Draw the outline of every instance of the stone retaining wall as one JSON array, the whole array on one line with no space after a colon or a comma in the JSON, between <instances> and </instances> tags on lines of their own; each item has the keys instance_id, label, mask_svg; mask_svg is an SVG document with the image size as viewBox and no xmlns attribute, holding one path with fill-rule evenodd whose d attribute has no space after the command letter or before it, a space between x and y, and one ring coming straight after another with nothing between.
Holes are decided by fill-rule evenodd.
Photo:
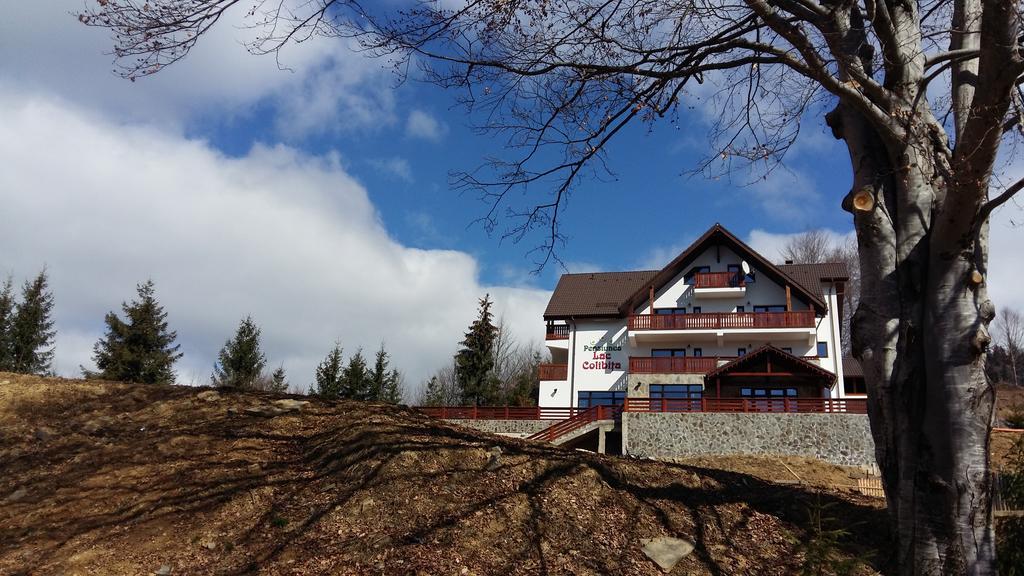
<instances>
[{"instance_id":1,"label":"stone retaining wall","mask_svg":"<svg viewBox=\"0 0 1024 576\"><path fill-rule=\"evenodd\" d=\"M806 414L660 413L627 413L622 414L622 431L623 453L636 456L660 458L722 455L778 455L811 457L837 464L855 466L875 463L874 448L867 416L856 414Z\"/></svg>"},{"instance_id":2,"label":"stone retaining wall","mask_svg":"<svg viewBox=\"0 0 1024 576\"><path fill-rule=\"evenodd\" d=\"M540 431L558 422L558 419L544 420L489 420L479 419L475 420L471 419L449 419L448 422L486 432L498 434L527 436Z\"/></svg>"}]
</instances>

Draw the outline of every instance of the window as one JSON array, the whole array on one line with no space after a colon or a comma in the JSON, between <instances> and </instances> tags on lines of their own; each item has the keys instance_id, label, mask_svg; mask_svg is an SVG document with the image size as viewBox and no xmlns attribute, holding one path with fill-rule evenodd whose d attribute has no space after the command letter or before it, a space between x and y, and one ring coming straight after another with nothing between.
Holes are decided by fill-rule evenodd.
<instances>
[{"instance_id":1,"label":"window","mask_svg":"<svg viewBox=\"0 0 1024 576\"><path fill-rule=\"evenodd\" d=\"M737 356L740 357L745 355L746 353L746 348L738 348L737 351Z\"/></svg>"},{"instance_id":2,"label":"window","mask_svg":"<svg viewBox=\"0 0 1024 576\"><path fill-rule=\"evenodd\" d=\"M599 405L608 406L614 406L623 404L625 397L625 391L602 391L588 392L580 391L578 394L578 407L584 409Z\"/></svg>"},{"instance_id":3,"label":"window","mask_svg":"<svg viewBox=\"0 0 1024 576\"><path fill-rule=\"evenodd\" d=\"M692 355L695 357L702 357L702 348L693 348Z\"/></svg>"},{"instance_id":4,"label":"window","mask_svg":"<svg viewBox=\"0 0 1024 576\"><path fill-rule=\"evenodd\" d=\"M793 353L791 347L784 347L780 349L786 353L791 354Z\"/></svg>"},{"instance_id":5,"label":"window","mask_svg":"<svg viewBox=\"0 0 1024 576\"><path fill-rule=\"evenodd\" d=\"M652 349L651 356L654 357L686 357L686 349Z\"/></svg>"},{"instance_id":6,"label":"window","mask_svg":"<svg viewBox=\"0 0 1024 576\"><path fill-rule=\"evenodd\" d=\"M737 312L735 313L741 313L745 312L745 307L743 306L737 306L735 311Z\"/></svg>"},{"instance_id":7,"label":"window","mask_svg":"<svg viewBox=\"0 0 1024 576\"><path fill-rule=\"evenodd\" d=\"M662 315L685 314L686 312L685 306L680 308L655 308L655 315Z\"/></svg>"},{"instance_id":8,"label":"window","mask_svg":"<svg viewBox=\"0 0 1024 576\"><path fill-rule=\"evenodd\" d=\"M651 384L649 394L651 399L701 399L703 392L703 385L669 384Z\"/></svg>"},{"instance_id":9,"label":"window","mask_svg":"<svg viewBox=\"0 0 1024 576\"><path fill-rule=\"evenodd\" d=\"M697 306L693 306L692 308L692 312L693 314L697 314L701 313L701 307Z\"/></svg>"},{"instance_id":10,"label":"window","mask_svg":"<svg viewBox=\"0 0 1024 576\"><path fill-rule=\"evenodd\" d=\"M729 274L729 285L733 287L740 286L740 281L743 277L740 265L735 264L727 265L727 271Z\"/></svg>"},{"instance_id":11,"label":"window","mask_svg":"<svg viewBox=\"0 0 1024 576\"><path fill-rule=\"evenodd\" d=\"M696 266L689 271L684 277L685 283L692 286L695 282L695 278L694 278L697 273L708 273L711 271L710 266Z\"/></svg>"},{"instance_id":12,"label":"window","mask_svg":"<svg viewBox=\"0 0 1024 576\"><path fill-rule=\"evenodd\" d=\"M848 395L863 395L867 394L866 387L866 383L865 379L856 377L844 378L844 392Z\"/></svg>"},{"instance_id":13,"label":"window","mask_svg":"<svg viewBox=\"0 0 1024 576\"><path fill-rule=\"evenodd\" d=\"M823 342L819 341L817 344L817 354L819 357L826 358L828 357L828 346L827 342Z\"/></svg>"},{"instance_id":14,"label":"window","mask_svg":"<svg viewBox=\"0 0 1024 576\"><path fill-rule=\"evenodd\" d=\"M754 312L786 312L786 306L784 305L754 305Z\"/></svg>"}]
</instances>

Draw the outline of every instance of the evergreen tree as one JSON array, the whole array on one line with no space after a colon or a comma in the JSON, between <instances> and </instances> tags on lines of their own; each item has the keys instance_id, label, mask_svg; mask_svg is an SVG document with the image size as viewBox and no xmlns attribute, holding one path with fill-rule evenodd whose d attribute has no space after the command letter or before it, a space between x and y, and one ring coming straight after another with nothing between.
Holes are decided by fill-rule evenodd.
<instances>
[{"instance_id":1,"label":"evergreen tree","mask_svg":"<svg viewBox=\"0 0 1024 576\"><path fill-rule=\"evenodd\" d=\"M175 378L173 364L183 356L178 351L180 346L175 344L176 332L168 330L167 314L154 296L154 284L151 280L137 286L138 298L130 303L123 303L122 308L125 320L121 320L114 312L106 314L107 334L95 344L93 358L98 368L97 372L84 371L86 376L113 380L152 384L156 383L165 384L173 383Z\"/></svg>"},{"instance_id":2,"label":"evergreen tree","mask_svg":"<svg viewBox=\"0 0 1024 576\"><path fill-rule=\"evenodd\" d=\"M480 302L480 309L478 317L470 326L465 338L461 343L462 347L456 355L456 380L461 393L463 403L474 405L496 404L500 393L498 380L494 373L494 350L498 331L492 320L491 303L488 293Z\"/></svg>"},{"instance_id":3,"label":"evergreen tree","mask_svg":"<svg viewBox=\"0 0 1024 576\"><path fill-rule=\"evenodd\" d=\"M322 362L316 367L315 382L311 388L312 394L325 398L331 399L338 398L341 394L343 382L343 364L344 360L341 345L336 342L333 348Z\"/></svg>"},{"instance_id":4,"label":"evergreen tree","mask_svg":"<svg viewBox=\"0 0 1024 576\"><path fill-rule=\"evenodd\" d=\"M13 363L11 344L11 329L15 308L15 301L13 289L13 280L9 275L0 290L0 371L8 371L12 369Z\"/></svg>"},{"instance_id":5,"label":"evergreen tree","mask_svg":"<svg viewBox=\"0 0 1024 576\"><path fill-rule=\"evenodd\" d=\"M226 342L220 351L218 357L211 380L216 386L229 386L252 389L258 387L261 376L266 365L266 359L260 344L261 331L255 324L249 315L241 321L234 337Z\"/></svg>"},{"instance_id":6,"label":"evergreen tree","mask_svg":"<svg viewBox=\"0 0 1024 576\"><path fill-rule=\"evenodd\" d=\"M9 329L10 371L29 374L46 374L50 369L54 353L53 344L56 332L51 316L54 304L53 296L48 287L48 277L45 268L31 282L26 281L22 289L21 301L16 307Z\"/></svg>"},{"instance_id":7,"label":"evergreen tree","mask_svg":"<svg viewBox=\"0 0 1024 576\"><path fill-rule=\"evenodd\" d=\"M442 385L437 375L433 375L427 383L423 395L421 403L426 406L440 406L444 405L444 400L442 392Z\"/></svg>"},{"instance_id":8,"label":"evergreen tree","mask_svg":"<svg viewBox=\"0 0 1024 576\"><path fill-rule=\"evenodd\" d=\"M401 374L395 369L390 368L390 357L382 343L376 354L374 367L369 376L370 380L369 399L376 401L394 404L401 402L402 398Z\"/></svg>"},{"instance_id":9,"label":"evergreen tree","mask_svg":"<svg viewBox=\"0 0 1024 576\"><path fill-rule=\"evenodd\" d=\"M349 360L348 364L343 371L341 396L348 399L359 400L365 400L369 399L372 382L370 373L367 367L362 351L358 350Z\"/></svg>"},{"instance_id":10,"label":"evergreen tree","mask_svg":"<svg viewBox=\"0 0 1024 576\"><path fill-rule=\"evenodd\" d=\"M403 399L403 379L401 373L396 369L392 369L385 380L383 389L379 398L379 401L391 404L400 404Z\"/></svg>"},{"instance_id":11,"label":"evergreen tree","mask_svg":"<svg viewBox=\"0 0 1024 576\"><path fill-rule=\"evenodd\" d=\"M286 379L286 374L282 364L272 374L270 383L267 391L278 393L286 393L289 389L289 385Z\"/></svg>"}]
</instances>

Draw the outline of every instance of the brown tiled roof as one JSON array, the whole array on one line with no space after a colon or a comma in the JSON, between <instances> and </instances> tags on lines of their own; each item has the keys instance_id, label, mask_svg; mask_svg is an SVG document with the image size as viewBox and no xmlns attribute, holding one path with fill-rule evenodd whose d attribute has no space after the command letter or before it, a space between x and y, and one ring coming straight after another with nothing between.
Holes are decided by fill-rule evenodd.
<instances>
[{"instance_id":1,"label":"brown tiled roof","mask_svg":"<svg viewBox=\"0 0 1024 576\"><path fill-rule=\"evenodd\" d=\"M545 318L551 318L595 316L618 316L620 305L628 298L656 275L658 271L629 271L617 272L570 274L562 275L554 291L544 314Z\"/></svg>"},{"instance_id":2,"label":"brown tiled roof","mask_svg":"<svg viewBox=\"0 0 1024 576\"><path fill-rule=\"evenodd\" d=\"M830 386L835 383L836 375L829 371L800 357L795 356L771 345L766 344L749 353L718 367L706 374L705 378L709 381L716 376L727 374L737 368L744 365L761 356L768 354L792 363L810 373L816 374L830 382Z\"/></svg>"},{"instance_id":3,"label":"brown tiled roof","mask_svg":"<svg viewBox=\"0 0 1024 576\"><path fill-rule=\"evenodd\" d=\"M850 357L843 357L842 361L844 377L864 377L863 369L860 363L857 359Z\"/></svg>"},{"instance_id":4,"label":"brown tiled roof","mask_svg":"<svg viewBox=\"0 0 1024 576\"><path fill-rule=\"evenodd\" d=\"M841 262L831 262L829 263L807 264L788 264L778 265L778 268L800 285L815 294L822 295L822 282L835 281L845 281L849 279L849 275L846 264Z\"/></svg>"}]
</instances>

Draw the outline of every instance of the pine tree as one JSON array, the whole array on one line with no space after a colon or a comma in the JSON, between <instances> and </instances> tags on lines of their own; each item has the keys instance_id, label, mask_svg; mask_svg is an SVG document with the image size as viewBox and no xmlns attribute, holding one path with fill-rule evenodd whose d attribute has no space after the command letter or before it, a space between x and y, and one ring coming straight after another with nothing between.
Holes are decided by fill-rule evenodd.
<instances>
[{"instance_id":1,"label":"pine tree","mask_svg":"<svg viewBox=\"0 0 1024 576\"><path fill-rule=\"evenodd\" d=\"M425 389L423 396L422 404L426 406L441 406L445 405L442 389L442 384L437 375L433 375L427 383Z\"/></svg>"},{"instance_id":2,"label":"pine tree","mask_svg":"<svg viewBox=\"0 0 1024 576\"><path fill-rule=\"evenodd\" d=\"M13 289L13 280L9 275L0 290L0 371L10 371L13 367L13 361L11 343L11 329L15 308L15 301Z\"/></svg>"},{"instance_id":3,"label":"pine tree","mask_svg":"<svg viewBox=\"0 0 1024 576\"><path fill-rule=\"evenodd\" d=\"M315 376L316 381L311 388L312 394L329 399L338 398L341 394L343 382L343 353L340 343L336 342L333 348L322 362L317 366Z\"/></svg>"},{"instance_id":4,"label":"pine tree","mask_svg":"<svg viewBox=\"0 0 1024 576\"><path fill-rule=\"evenodd\" d=\"M358 350L350 359L348 364L343 371L341 396L348 399L359 400L365 400L369 399L371 384L371 378L362 351Z\"/></svg>"},{"instance_id":5,"label":"pine tree","mask_svg":"<svg viewBox=\"0 0 1024 576\"><path fill-rule=\"evenodd\" d=\"M234 337L226 342L220 351L218 357L211 380L216 386L229 386L251 389L257 387L266 365L266 359L260 344L261 331L255 324L249 315L241 321Z\"/></svg>"},{"instance_id":6,"label":"pine tree","mask_svg":"<svg viewBox=\"0 0 1024 576\"><path fill-rule=\"evenodd\" d=\"M278 393L286 393L289 389L289 385L286 379L286 374L282 364L272 374L270 383L268 387L268 391Z\"/></svg>"},{"instance_id":7,"label":"pine tree","mask_svg":"<svg viewBox=\"0 0 1024 576\"><path fill-rule=\"evenodd\" d=\"M172 365L183 356L178 351L180 346L175 344L176 332L168 330L167 314L155 298L154 283L150 280L137 286L138 298L130 303L122 303L124 322L113 312L106 314L107 334L95 344L93 358L98 368L97 372L84 371L86 376L113 380L152 384L173 384L175 377Z\"/></svg>"},{"instance_id":8,"label":"pine tree","mask_svg":"<svg viewBox=\"0 0 1024 576\"><path fill-rule=\"evenodd\" d=\"M384 382L384 386L378 401L391 404L398 404L402 402L403 398L403 379L401 373L396 369L392 369L388 374Z\"/></svg>"},{"instance_id":9,"label":"pine tree","mask_svg":"<svg viewBox=\"0 0 1024 576\"><path fill-rule=\"evenodd\" d=\"M460 390L463 403L474 405L485 405L497 403L499 393L499 383L494 373L494 349L498 331L493 323L490 309L492 304L487 294L480 302L479 316L470 326L465 338L461 343L462 347L455 356L456 366L456 379Z\"/></svg>"},{"instance_id":10,"label":"pine tree","mask_svg":"<svg viewBox=\"0 0 1024 576\"><path fill-rule=\"evenodd\" d=\"M9 342L11 359L10 371L29 374L44 374L49 372L54 354L53 345L55 334L54 323L51 317L54 304L53 296L48 287L48 278L45 267L32 282L26 281L22 289L21 302L17 305L9 330Z\"/></svg>"}]
</instances>

